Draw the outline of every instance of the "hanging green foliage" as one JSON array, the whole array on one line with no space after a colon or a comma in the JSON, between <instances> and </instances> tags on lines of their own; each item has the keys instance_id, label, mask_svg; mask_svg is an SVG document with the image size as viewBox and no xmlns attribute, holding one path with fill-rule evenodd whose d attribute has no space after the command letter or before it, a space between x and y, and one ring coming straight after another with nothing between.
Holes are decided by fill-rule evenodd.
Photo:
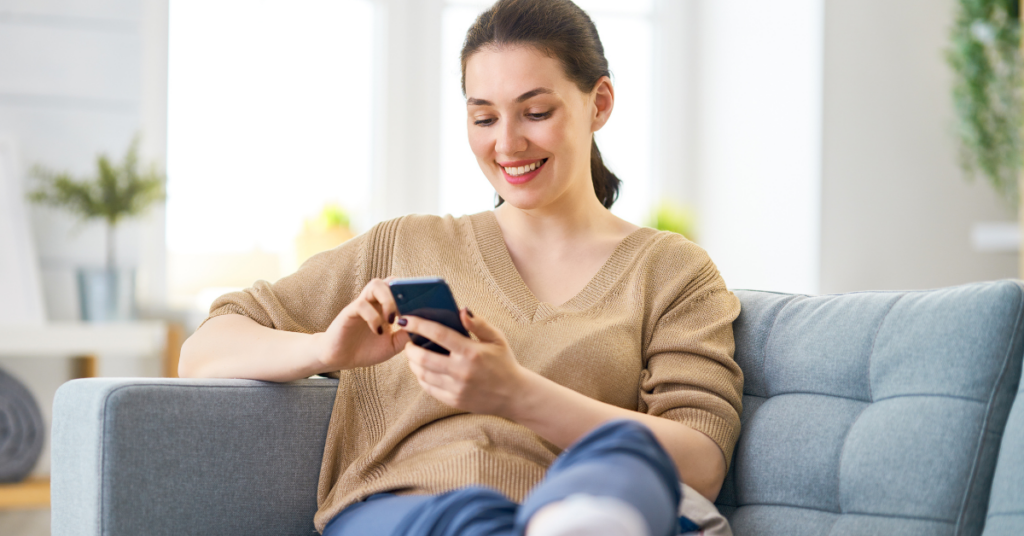
<instances>
[{"instance_id":1,"label":"hanging green foliage","mask_svg":"<svg viewBox=\"0 0 1024 536\"><path fill-rule=\"evenodd\" d=\"M1009 207L1016 207L1019 201L1018 177L1021 170L1024 148L1021 135L1022 121L1021 34L1019 0L959 0L959 12L952 30L952 45L947 54L947 59L955 74L953 94L958 121L958 132L960 140L960 161L968 179L983 175Z\"/></svg>"}]
</instances>

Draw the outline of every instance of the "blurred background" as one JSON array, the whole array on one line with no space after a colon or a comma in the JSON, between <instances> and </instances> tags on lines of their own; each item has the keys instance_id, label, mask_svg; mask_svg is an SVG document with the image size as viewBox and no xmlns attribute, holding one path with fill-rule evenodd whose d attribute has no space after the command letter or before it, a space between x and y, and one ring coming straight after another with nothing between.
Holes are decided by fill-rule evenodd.
<instances>
[{"instance_id":1,"label":"blurred background","mask_svg":"<svg viewBox=\"0 0 1024 536\"><path fill-rule=\"evenodd\" d=\"M493 208L494 194L467 146L458 56L466 28L490 2L471 0L0 0L0 308L0 369L21 383L37 403L47 436L54 391L72 376L173 376L180 341L194 330L219 294L293 272L303 259L383 220L408 213L465 214ZM955 73L947 61L960 2L955 0L577 0L599 27L618 95L612 120L597 136L606 162L625 182L613 212L637 224L665 226L682 232L708 250L730 287L817 294L882 289L921 289L1018 276L1017 209L984 180L972 180L962 169L954 95ZM97 156L105 153L124 180L159 179L163 193L110 226L102 217L80 218L72 203L26 197L62 173L76 182L98 176ZM45 500L28 498L46 487L49 463L46 441L21 488L0 485L0 535L49 534L49 513ZM87 269L115 275L123 312L105 318L95 312ZM136 139L135 169L128 153Z\"/></svg>"}]
</instances>

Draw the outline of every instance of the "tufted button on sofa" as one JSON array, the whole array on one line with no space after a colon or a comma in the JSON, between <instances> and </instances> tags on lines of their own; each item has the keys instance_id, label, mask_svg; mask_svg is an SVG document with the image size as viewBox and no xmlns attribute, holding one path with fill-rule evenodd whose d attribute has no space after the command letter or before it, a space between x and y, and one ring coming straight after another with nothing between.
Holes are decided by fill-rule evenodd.
<instances>
[{"instance_id":1,"label":"tufted button on sofa","mask_svg":"<svg viewBox=\"0 0 1024 536\"><path fill-rule=\"evenodd\" d=\"M743 309L735 324L736 358L746 375L742 432L730 472L717 503L738 535L955 535L1024 536L1024 399L1019 390L1024 338L1024 285L1009 280L914 292L867 292L828 296L807 296L737 290ZM319 468L337 382L325 379L278 384L243 380L102 379L74 380L61 387L55 400L52 448L52 533L56 535L215 534L312 535Z\"/></svg>"}]
</instances>

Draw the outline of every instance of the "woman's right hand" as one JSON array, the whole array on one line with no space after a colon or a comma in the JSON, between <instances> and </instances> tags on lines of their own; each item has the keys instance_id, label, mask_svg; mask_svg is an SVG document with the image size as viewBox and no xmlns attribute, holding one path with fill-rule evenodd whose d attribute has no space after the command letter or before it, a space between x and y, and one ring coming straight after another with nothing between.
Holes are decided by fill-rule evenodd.
<instances>
[{"instance_id":1,"label":"woman's right hand","mask_svg":"<svg viewBox=\"0 0 1024 536\"><path fill-rule=\"evenodd\" d=\"M325 372L329 372L373 365L386 361L401 351L410 339L406 330L392 330L392 324L399 313L388 284L393 278L371 280L355 300L342 309L325 332L316 334L320 358Z\"/></svg>"}]
</instances>

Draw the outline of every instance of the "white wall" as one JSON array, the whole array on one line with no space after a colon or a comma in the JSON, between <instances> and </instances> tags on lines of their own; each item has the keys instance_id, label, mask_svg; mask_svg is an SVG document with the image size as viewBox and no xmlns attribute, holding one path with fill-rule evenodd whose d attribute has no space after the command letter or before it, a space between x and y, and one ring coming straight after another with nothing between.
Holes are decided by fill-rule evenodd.
<instances>
[{"instance_id":1,"label":"white wall","mask_svg":"<svg viewBox=\"0 0 1024 536\"><path fill-rule=\"evenodd\" d=\"M1004 253L980 253L972 250L969 239L971 225L977 221L1014 220L1016 216L1000 205L986 183L965 183L958 166L951 97L952 75L944 60L955 4L955 0L826 0L825 16L821 271L821 291L826 293L871 289L905 289L926 288L1017 276L1016 254Z\"/></svg>"},{"instance_id":2,"label":"white wall","mask_svg":"<svg viewBox=\"0 0 1024 536\"><path fill-rule=\"evenodd\" d=\"M20 149L18 157L22 169L14 180L27 180L26 170L35 163L82 176L94 174L96 153L105 152L120 160L134 134L143 132L142 156L161 165L164 160L166 109L166 22L167 0L0 0L0 137L12 139ZM31 206L29 210L35 244L39 257L49 320L68 320L78 318L73 269L78 265L102 265L104 254L104 234L101 225L82 225L62 211ZM147 310L159 310L163 302L163 214L159 209L143 220L124 224L118 235L119 264L138 267L140 305ZM69 376L68 362L61 360L4 357L0 362L2 368L26 384L41 405L45 420L49 424L53 393ZM49 511L0 511L0 534L35 535L49 534ZM106 360L101 371L103 375L157 375L159 370L155 361ZM34 474L49 473L49 438Z\"/></svg>"},{"instance_id":3,"label":"white wall","mask_svg":"<svg viewBox=\"0 0 1024 536\"><path fill-rule=\"evenodd\" d=\"M698 242L708 251L730 287L813 293L818 291L819 197L820 173L822 0L701 0L695 14L696 44L694 50L696 65L693 135L698 214Z\"/></svg>"},{"instance_id":4,"label":"white wall","mask_svg":"<svg viewBox=\"0 0 1024 536\"><path fill-rule=\"evenodd\" d=\"M82 176L93 175L96 155L102 152L120 159L135 133L144 132L143 156L162 164L165 144L166 80L166 0L96 0L77 2L0 0L0 125L0 133L14 139L21 150L19 158L25 170L36 164ZM31 221L41 264L48 314L51 320L75 319L78 315L73 270L78 265L101 265L104 253L104 234L101 224L82 225L63 211L40 207L30 207ZM118 263L139 268L141 306L148 309L160 308L163 298L163 242L162 213L158 210L145 220L124 223L118 234Z\"/></svg>"}]
</instances>

